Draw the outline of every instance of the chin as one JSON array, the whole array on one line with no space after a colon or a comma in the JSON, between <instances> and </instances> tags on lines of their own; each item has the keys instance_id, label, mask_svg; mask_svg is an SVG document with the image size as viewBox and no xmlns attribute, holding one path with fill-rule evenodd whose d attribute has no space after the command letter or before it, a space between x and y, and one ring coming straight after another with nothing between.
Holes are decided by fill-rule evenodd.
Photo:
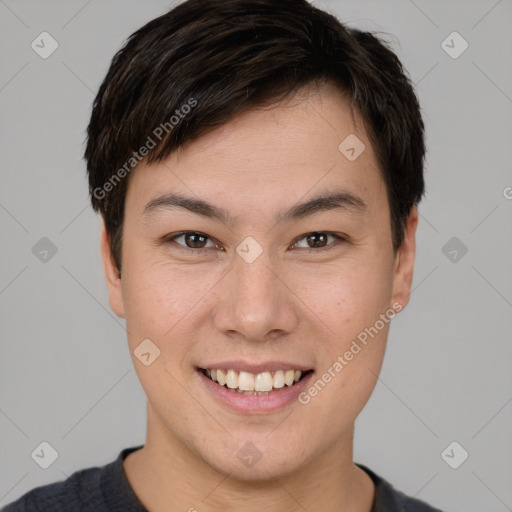
<instances>
[{"instance_id":1,"label":"chin","mask_svg":"<svg viewBox=\"0 0 512 512\"><path fill-rule=\"evenodd\" d=\"M306 463L304 454L297 454L293 448L287 449L283 446L278 450L269 445L263 439L260 443L256 440L239 442L235 448L230 447L221 453L210 453L208 459L204 459L214 470L235 480L247 482L266 482L281 478L300 470Z\"/></svg>"}]
</instances>

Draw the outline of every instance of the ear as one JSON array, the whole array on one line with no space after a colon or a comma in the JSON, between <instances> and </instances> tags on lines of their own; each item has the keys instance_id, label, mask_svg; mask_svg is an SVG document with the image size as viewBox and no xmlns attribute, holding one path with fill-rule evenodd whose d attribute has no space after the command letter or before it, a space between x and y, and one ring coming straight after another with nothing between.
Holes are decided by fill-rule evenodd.
<instances>
[{"instance_id":1,"label":"ear","mask_svg":"<svg viewBox=\"0 0 512 512\"><path fill-rule=\"evenodd\" d=\"M110 238L105 228L105 224L103 218L101 218L101 253L109 298L111 309L120 317L124 317L125 314L122 288L122 281L112 255L110 244Z\"/></svg>"},{"instance_id":2,"label":"ear","mask_svg":"<svg viewBox=\"0 0 512 512\"><path fill-rule=\"evenodd\" d=\"M398 312L408 304L410 297L414 266L416 246L415 237L418 220L418 214L417 207L413 206L409 214L404 234L404 239L396 254L393 275L393 287L392 304L397 302L401 305L400 309L396 308Z\"/></svg>"}]
</instances>

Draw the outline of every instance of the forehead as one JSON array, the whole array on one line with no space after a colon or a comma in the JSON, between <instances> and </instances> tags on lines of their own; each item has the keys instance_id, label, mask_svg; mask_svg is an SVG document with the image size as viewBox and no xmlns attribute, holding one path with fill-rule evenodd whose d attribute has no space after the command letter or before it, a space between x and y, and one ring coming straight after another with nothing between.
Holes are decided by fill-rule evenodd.
<instances>
[{"instance_id":1,"label":"forehead","mask_svg":"<svg viewBox=\"0 0 512 512\"><path fill-rule=\"evenodd\" d=\"M245 205L245 209L269 207L275 201L282 202L288 198L287 202L317 195L330 189L344 189L358 196L375 196L385 191L381 174L360 114L337 88L325 83L321 88L307 89L281 103L244 112L220 127L186 144L163 161L147 166L143 163L131 173L128 191L127 202L139 201L138 210L141 214L147 203L163 193L178 192L224 206L234 202Z\"/></svg>"}]
</instances>

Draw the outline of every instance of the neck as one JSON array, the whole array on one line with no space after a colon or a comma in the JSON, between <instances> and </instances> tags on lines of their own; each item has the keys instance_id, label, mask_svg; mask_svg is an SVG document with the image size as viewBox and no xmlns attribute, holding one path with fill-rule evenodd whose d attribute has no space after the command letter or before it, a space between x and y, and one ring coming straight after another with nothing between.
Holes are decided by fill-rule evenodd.
<instances>
[{"instance_id":1,"label":"neck","mask_svg":"<svg viewBox=\"0 0 512 512\"><path fill-rule=\"evenodd\" d=\"M276 511L299 512L306 510L343 510L349 512L371 512L374 496L374 487L369 475L352 463L353 428L334 446L303 464L301 468L285 475L273 475L267 472L268 478L251 481L239 479L230 474L223 474L211 467L196 453L191 451L157 420L148 403L148 421L147 440L143 448L129 455L124 462L124 468L131 486L144 506L152 512L179 510L192 512L237 511L242 509L246 512Z\"/></svg>"}]
</instances>

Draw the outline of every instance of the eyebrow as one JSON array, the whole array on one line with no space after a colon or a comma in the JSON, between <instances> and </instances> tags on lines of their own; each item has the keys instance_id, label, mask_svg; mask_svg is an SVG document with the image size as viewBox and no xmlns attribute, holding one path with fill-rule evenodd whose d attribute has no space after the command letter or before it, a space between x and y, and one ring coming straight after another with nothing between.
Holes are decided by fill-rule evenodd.
<instances>
[{"instance_id":1,"label":"eyebrow","mask_svg":"<svg viewBox=\"0 0 512 512\"><path fill-rule=\"evenodd\" d=\"M295 205L286 211L278 213L275 218L276 223L300 219L320 212L333 210L337 209L353 213L365 213L367 206L363 199L348 191L337 191L337 192L319 195L307 201ZM143 213L143 217L148 217L159 211L181 208L202 216L216 220L227 225L233 225L236 221L229 211L200 199L191 198L175 193L169 193L153 199L146 204Z\"/></svg>"}]
</instances>

